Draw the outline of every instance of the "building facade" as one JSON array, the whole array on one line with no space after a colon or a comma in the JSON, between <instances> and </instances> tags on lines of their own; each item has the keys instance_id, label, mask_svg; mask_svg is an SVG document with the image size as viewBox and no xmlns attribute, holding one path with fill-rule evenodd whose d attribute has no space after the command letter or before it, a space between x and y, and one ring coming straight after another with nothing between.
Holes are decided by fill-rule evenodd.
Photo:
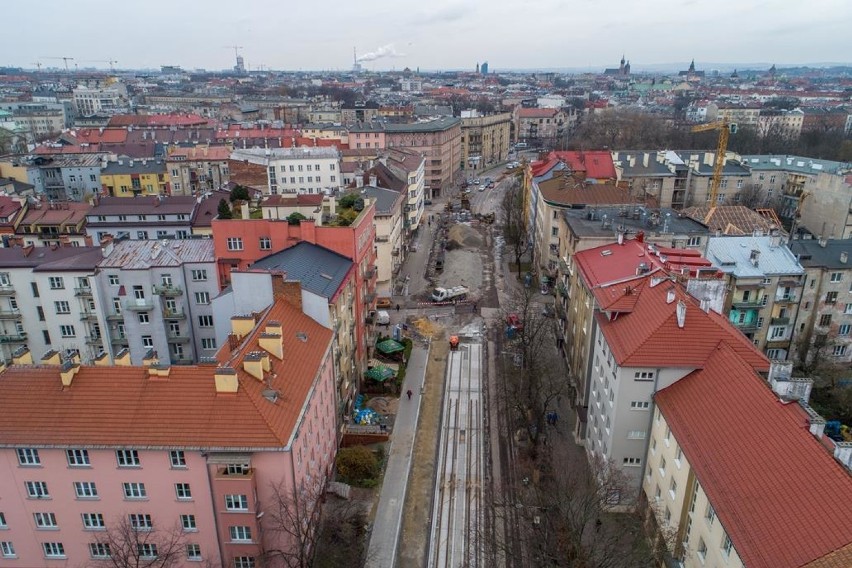
<instances>
[{"instance_id":1,"label":"building facade","mask_svg":"<svg viewBox=\"0 0 852 568\"><path fill-rule=\"evenodd\" d=\"M461 121L457 118L443 118L424 122L405 124L389 124L385 126L387 148L403 148L421 154L425 159L425 194L427 198L439 196L443 190L451 187L458 177L461 160Z\"/></svg>"},{"instance_id":2,"label":"building facade","mask_svg":"<svg viewBox=\"0 0 852 568\"><path fill-rule=\"evenodd\" d=\"M172 195L181 196L193 196L224 188L230 180L229 166L230 148L225 146L198 146L190 148L177 147L170 149L166 158L166 165L169 175L169 181Z\"/></svg>"},{"instance_id":3,"label":"building facade","mask_svg":"<svg viewBox=\"0 0 852 568\"><path fill-rule=\"evenodd\" d=\"M342 181L340 152L334 147L321 147L301 146L303 147L264 149L249 149L235 150L232 155L233 160L247 160L251 163L260 164L267 168L269 195L298 193L303 194L330 194L340 189Z\"/></svg>"},{"instance_id":4,"label":"building facade","mask_svg":"<svg viewBox=\"0 0 852 568\"><path fill-rule=\"evenodd\" d=\"M199 204L199 199L187 196L160 196L130 199L118 197L104 197L97 200L86 215L86 231L96 246L108 235L117 238L126 238L132 240L165 239L187 239L192 233L192 225L193 215Z\"/></svg>"},{"instance_id":5,"label":"building facade","mask_svg":"<svg viewBox=\"0 0 852 568\"><path fill-rule=\"evenodd\" d=\"M130 197L170 195L170 184L166 166L163 160L148 159L134 160L119 159L115 161L109 161L102 168L100 174L103 195L113 197Z\"/></svg>"},{"instance_id":6,"label":"building facade","mask_svg":"<svg viewBox=\"0 0 852 568\"><path fill-rule=\"evenodd\" d=\"M475 111L471 111L472 116L462 116L461 123L461 169L474 172L488 169L507 160L511 144L510 135L510 127L512 120L512 113L502 113L485 116L480 116Z\"/></svg>"}]
</instances>

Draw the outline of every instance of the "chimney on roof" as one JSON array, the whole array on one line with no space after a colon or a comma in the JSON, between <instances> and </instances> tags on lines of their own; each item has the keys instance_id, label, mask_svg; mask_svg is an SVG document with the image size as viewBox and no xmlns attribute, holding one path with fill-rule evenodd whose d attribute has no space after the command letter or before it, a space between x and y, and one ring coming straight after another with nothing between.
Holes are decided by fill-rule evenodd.
<instances>
[{"instance_id":1,"label":"chimney on roof","mask_svg":"<svg viewBox=\"0 0 852 568\"><path fill-rule=\"evenodd\" d=\"M370 186L377 187L377 176L375 175L370 175L369 178L369 182Z\"/></svg>"},{"instance_id":2,"label":"chimney on roof","mask_svg":"<svg viewBox=\"0 0 852 568\"><path fill-rule=\"evenodd\" d=\"M170 373L170 365L163 363L158 363L148 366L148 374L149 378L167 378Z\"/></svg>"},{"instance_id":3,"label":"chimney on roof","mask_svg":"<svg viewBox=\"0 0 852 568\"><path fill-rule=\"evenodd\" d=\"M243 359L243 370L245 371L259 381L264 381L264 370L268 370L268 353L261 351L253 351L246 354ZM267 364L264 364L264 359L267 359Z\"/></svg>"},{"instance_id":4,"label":"chimney on roof","mask_svg":"<svg viewBox=\"0 0 852 568\"><path fill-rule=\"evenodd\" d=\"M143 355L142 365L146 367L151 367L149 366L155 365L159 363L159 359L157 353L154 349L150 349Z\"/></svg>"},{"instance_id":5,"label":"chimney on roof","mask_svg":"<svg viewBox=\"0 0 852 568\"><path fill-rule=\"evenodd\" d=\"M842 264L846 264L848 261L848 252L843 250L840 254L839 262Z\"/></svg>"},{"instance_id":6,"label":"chimney on roof","mask_svg":"<svg viewBox=\"0 0 852 568\"><path fill-rule=\"evenodd\" d=\"M60 376L63 387L70 387L74 377L80 369L80 364L77 362L67 361L62 364L60 371Z\"/></svg>"},{"instance_id":7,"label":"chimney on roof","mask_svg":"<svg viewBox=\"0 0 852 568\"><path fill-rule=\"evenodd\" d=\"M677 324L679 328L684 328L685 324L685 320L686 310L687 307L685 302L679 301L676 307Z\"/></svg>"},{"instance_id":8,"label":"chimney on roof","mask_svg":"<svg viewBox=\"0 0 852 568\"><path fill-rule=\"evenodd\" d=\"M108 355L105 351L101 351L94 359L94 366L110 366L110 359Z\"/></svg>"},{"instance_id":9,"label":"chimney on roof","mask_svg":"<svg viewBox=\"0 0 852 568\"><path fill-rule=\"evenodd\" d=\"M114 366L131 366L130 352L127 348L123 348L114 356Z\"/></svg>"},{"instance_id":10,"label":"chimney on roof","mask_svg":"<svg viewBox=\"0 0 852 568\"><path fill-rule=\"evenodd\" d=\"M666 301L667 305L673 303L676 297L675 288L672 286L667 289Z\"/></svg>"},{"instance_id":11,"label":"chimney on roof","mask_svg":"<svg viewBox=\"0 0 852 568\"><path fill-rule=\"evenodd\" d=\"M284 356L283 341L283 328L279 322L275 321L270 321L265 330L259 337L259 343L260 347L270 354L281 360Z\"/></svg>"},{"instance_id":12,"label":"chimney on roof","mask_svg":"<svg viewBox=\"0 0 852 568\"><path fill-rule=\"evenodd\" d=\"M756 267L759 265L759 261L760 251L757 249L752 249L750 253L750 261L753 266Z\"/></svg>"},{"instance_id":13,"label":"chimney on roof","mask_svg":"<svg viewBox=\"0 0 852 568\"><path fill-rule=\"evenodd\" d=\"M231 332L239 341L253 330L256 322L254 316L250 315L243 315L239 316L231 316Z\"/></svg>"},{"instance_id":14,"label":"chimney on roof","mask_svg":"<svg viewBox=\"0 0 852 568\"><path fill-rule=\"evenodd\" d=\"M272 275L273 293L274 300L282 299L292 306L302 311L302 296L301 283L296 280L286 280L286 275Z\"/></svg>"},{"instance_id":15,"label":"chimney on roof","mask_svg":"<svg viewBox=\"0 0 852 568\"><path fill-rule=\"evenodd\" d=\"M12 357L12 365L33 365L33 360L32 354L26 346L22 346L13 352Z\"/></svg>"},{"instance_id":16,"label":"chimney on roof","mask_svg":"<svg viewBox=\"0 0 852 568\"><path fill-rule=\"evenodd\" d=\"M238 390L238 377L236 371L230 367L218 367L215 371L214 376L216 392L219 393L236 393Z\"/></svg>"},{"instance_id":17,"label":"chimney on roof","mask_svg":"<svg viewBox=\"0 0 852 568\"><path fill-rule=\"evenodd\" d=\"M55 350L51 349L42 356L40 364L45 365L62 365L62 359L60 353Z\"/></svg>"}]
</instances>

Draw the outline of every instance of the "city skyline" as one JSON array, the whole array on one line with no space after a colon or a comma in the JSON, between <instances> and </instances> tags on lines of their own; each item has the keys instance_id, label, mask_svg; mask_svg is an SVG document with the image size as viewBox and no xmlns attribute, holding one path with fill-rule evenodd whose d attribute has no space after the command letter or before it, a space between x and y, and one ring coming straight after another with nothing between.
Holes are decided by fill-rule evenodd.
<instances>
[{"instance_id":1,"label":"city skyline","mask_svg":"<svg viewBox=\"0 0 852 568\"><path fill-rule=\"evenodd\" d=\"M395 3L393 12L387 12L385 3L374 0L338 6L318 19L311 4L292 5L280 19L273 16L281 7L269 0L251 0L236 18L228 18L228 5L220 0L179 5L154 0L133 11L133 26L123 43L91 41L117 31L120 26L104 1L90 0L72 5L60 4L40 15L38 41L33 43L32 28L12 25L0 40L0 65L63 68L62 57L74 58L70 66L108 68L111 59L116 68L156 68L167 65L214 70L233 68L236 44L249 69L312 70L350 70L356 50L359 63L367 70L411 69L472 69L477 62L489 61L492 70L540 68L598 70L617 62L624 53L635 68L695 60L745 65L768 62L790 65L842 62L846 53L843 30L852 20L852 6L840 0L819 0L806 6L772 0L751 6L725 0L714 5L715 12L729 14L714 27L704 5L695 1L655 0L651 5L609 0L605 20L590 2L584 10L564 0L551 0L490 3L439 0L424 6L411 2ZM11 18L25 16L22 6L10 6L5 13ZM75 25L69 37L68 21Z\"/></svg>"}]
</instances>

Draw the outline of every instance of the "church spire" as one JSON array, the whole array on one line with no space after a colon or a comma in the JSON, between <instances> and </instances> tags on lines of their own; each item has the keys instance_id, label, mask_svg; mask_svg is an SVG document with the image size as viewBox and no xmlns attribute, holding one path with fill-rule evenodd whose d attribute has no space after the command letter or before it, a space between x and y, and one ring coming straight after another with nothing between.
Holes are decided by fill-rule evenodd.
<instances>
[{"instance_id":1,"label":"church spire","mask_svg":"<svg viewBox=\"0 0 852 568\"><path fill-rule=\"evenodd\" d=\"M689 69L690 72L694 72L695 70L695 64L694 59L692 59Z\"/></svg>"}]
</instances>

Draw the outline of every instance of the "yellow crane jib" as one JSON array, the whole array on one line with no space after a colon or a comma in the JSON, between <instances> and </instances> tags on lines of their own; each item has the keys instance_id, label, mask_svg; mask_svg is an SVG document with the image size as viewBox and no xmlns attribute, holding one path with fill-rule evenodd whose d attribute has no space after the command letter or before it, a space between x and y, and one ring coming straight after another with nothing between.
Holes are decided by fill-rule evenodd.
<instances>
[{"instance_id":1,"label":"yellow crane jib","mask_svg":"<svg viewBox=\"0 0 852 568\"><path fill-rule=\"evenodd\" d=\"M730 123L726 117L721 120L705 124L695 126L690 130L693 132L700 132L714 130L719 130L719 135L714 162L713 177L712 175L708 204L712 211L717 205L718 190L720 186L729 135L737 131L737 123Z\"/></svg>"}]
</instances>

